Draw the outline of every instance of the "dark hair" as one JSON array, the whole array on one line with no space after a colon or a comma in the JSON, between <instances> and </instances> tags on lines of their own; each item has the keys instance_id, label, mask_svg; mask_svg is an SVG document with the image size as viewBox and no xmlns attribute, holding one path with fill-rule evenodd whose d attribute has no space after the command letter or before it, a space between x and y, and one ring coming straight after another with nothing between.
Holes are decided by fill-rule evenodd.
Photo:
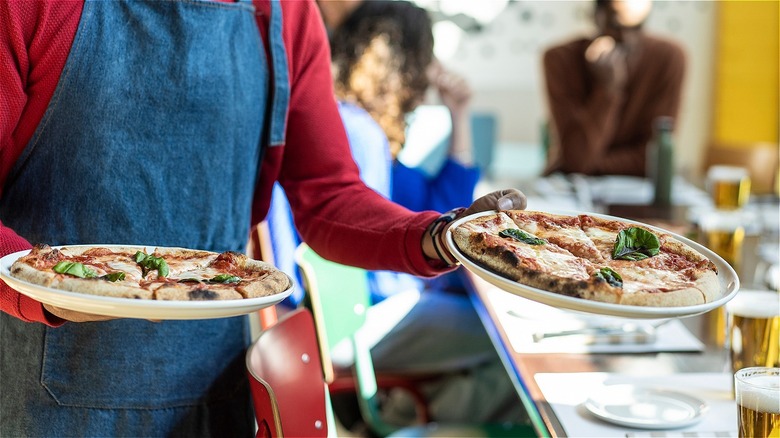
<instances>
[{"instance_id":1,"label":"dark hair","mask_svg":"<svg viewBox=\"0 0 780 438\"><path fill-rule=\"evenodd\" d=\"M426 71L433 60L433 38L431 21L426 11L407 1L389 0L366 0L338 27L333 30L330 38L332 62L336 94L339 99L354 102L370 113L383 129L388 137L394 155L399 151L404 141L405 115L422 101L429 84Z\"/></svg>"}]
</instances>

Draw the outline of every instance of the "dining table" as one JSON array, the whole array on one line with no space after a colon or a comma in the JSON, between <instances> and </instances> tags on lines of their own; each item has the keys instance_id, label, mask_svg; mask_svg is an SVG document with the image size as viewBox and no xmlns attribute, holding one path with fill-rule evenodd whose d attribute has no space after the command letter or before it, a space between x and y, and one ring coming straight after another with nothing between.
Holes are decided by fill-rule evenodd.
<instances>
[{"instance_id":1,"label":"dining table","mask_svg":"<svg viewBox=\"0 0 780 438\"><path fill-rule=\"evenodd\" d=\"M469 271L462 271L473 304L500 357L539 437L576 437L588 435L586 430L569 430L537 378L543 375L547 382L554 382L556 374L560 376L563 387L559 390L570 393L580 386L592 383L593 375L618 377L625 381L656 380L647 384L670 385L663 380L688 374L699 377L703 374L720 381L718 400L730 397L730 389L722 385L731 378L729 356L726 346L708 333L713 316L708 313L676 319L699 343L674 347L666 351L647 351L631 349L595 352L579 347L574 342L559 350L551 349L536 351L523 350L516 339L518 326L511 323L512 319L522 317L517 315L518 308L536 304L502 290ZM732 398L725 403L735 405L729 413L734 421L721 421L717 428L727 436L736 436L736 407ZM636 436L641 430L610 426L610 432L596 426L592 436L606 436L613 431L616 436ZM583 409L575 409L574 415L580 416L579 420L591 420ZM592 424L602 426L597 420L592 420Z\"/></svg>"}]
</instances>

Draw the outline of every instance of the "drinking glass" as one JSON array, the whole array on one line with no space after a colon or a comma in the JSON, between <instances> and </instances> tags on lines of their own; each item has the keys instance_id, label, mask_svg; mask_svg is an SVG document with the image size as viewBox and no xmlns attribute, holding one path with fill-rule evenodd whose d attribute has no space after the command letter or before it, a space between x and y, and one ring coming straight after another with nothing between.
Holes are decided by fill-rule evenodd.
<instances>
[{"instance_id":1,"label":"drinking glass","mask_svg":"<svg viewBox=\"0 0 780 438\"><path fill-rule=\"evenodd\" d=\"M742 368L757 367L780 367L780 294L773 291L740 290L737 294L726 306L729 317L729 339L732 368L733 373Z\"/></svg>"},{"instance_id":2,"label":"drinking glass","mask_svg":"<svg viewBox=\"0 0 780 438\"><path fill-rule=\"evenodd\" d=\"M709 168L707 173L706 182L707 188L717 209L724 210L734 210L742 208L748 201L750 197L751 185L751 180L747 169L741 167L716 165Z\"/></svg>"},{"instance_id":3,"label":"drinking glass","mask_svg":"<svg viewBox=\"0 0 780 438\"><path fill-rule=\"evenodd\" d=\"M739 369L734 375L736 401L738 412L738 437L743 438L766 438L772 436L777 436L780 431L780 368L756 367Z\"/></svg>"}]
</instances>

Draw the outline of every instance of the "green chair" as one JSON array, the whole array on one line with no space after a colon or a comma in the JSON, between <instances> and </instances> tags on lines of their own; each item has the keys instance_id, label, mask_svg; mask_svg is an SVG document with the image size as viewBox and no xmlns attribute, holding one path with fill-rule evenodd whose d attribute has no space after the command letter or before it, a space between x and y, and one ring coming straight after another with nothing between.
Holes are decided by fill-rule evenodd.
<instances>
[{"instance_id":1,"label":"green chair","mask_svg":"<svg viewBox=\"0 0 780 438\"><path fill-rule=\"evenodd\" d=\"M375 433L381 436L468 436L472 437L493 436L532 437L536 435L531 425L480 424L476 425L430 424L424 397L416 388L421 379L428 379L432 376L381 376L377 378L370 353L370 347L361 337L359 330L366 321L366 311L370 305L368 284L365 270L346 266L323 259L304 243L296 249L295 259L302 273L308 304L312 309L320 347L325 378L331 392L341 389L352 389L356 392L361 415L367 426ZM381 417L380 388L401 387L408 390L416 400L418 411L417 419L418 427L405 427L386 423ZM337 344L346 339L350 341L354 356L353 374L347 377L347 384L334 368L330 353Z\"/></svg>"}]
</instances>

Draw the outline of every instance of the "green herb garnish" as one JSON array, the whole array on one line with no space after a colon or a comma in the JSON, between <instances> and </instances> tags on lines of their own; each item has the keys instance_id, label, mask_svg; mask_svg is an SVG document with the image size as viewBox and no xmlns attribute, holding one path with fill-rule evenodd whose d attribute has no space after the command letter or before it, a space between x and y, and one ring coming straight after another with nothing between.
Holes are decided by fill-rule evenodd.
<instances>
[{"instance_id":1,"label":"green herb garnish","mask_svg":"<svg viewBox=\"0 0 780 438\"><path fill-rule=\"evenodd\" d=\"M97 276L97 273L92 269L78 262L67 262L63 261L56 264L52 269L57 273L70 275L81 278L93 278Z\"/></svg>"},{"instance_id":2,"label":"green herb garnish","mask_svg":"<svg viewBox=\"0 0 780 438\"><path fill-rule=\"evenodd\" d=\"M610 286L622 288L623 284L622 277L617 273L608 267L603 267L597 272L593 275L598 279L606 281Z\"/></svg>"},{"instance_id":3,"label":"green herb garnish","mask_svg":"<svg viewBox=\"0 0 780 438\"><path fill-rule=\"evenodd\" d=\"M240 277L228 274L221 274L214 277L207 282L212 283L236 283L241 281Z\"/></svg>"},{"instance_id":4,"label":"green herb garnish","mask_svg":"<svg viewBox=\"0 0 780 438\"><path fill-rule=\"evenodd\" d=\"M142 271L144 278L149 271L154 270L158 270L158 277L168 277L169 269L167 264L163 258L146 254L138 250L134 256L136 263L142 267Z\"/></svg>"},{"instance_id":5,"label":"green herb garnish","mask_svg":"<svg viewBox=\"0 0 780 438\"><path fill-rule=\"evenodd\" d=\"M532 236L519 229L506 229L499 232L499 236L506 238L511 238L518 241L532 245L539 245L547 243L545 240L538 238Z\"/></svg>"},{"instance_id":6,"label":"green herb garnish","mask_svg":"<svg viewBox=\"0 0 780 438\"><path fill-rule=\"evenodd\" d=\"M632 227L623 230L618 233L614 248L612 254L612 258L615 259L638 261L658 254L660 249L660 243L657 237L652 233L644 229L636 227Z\"/></svg>"},{"instance_id":7,"label":"green herb garnish","mask_svg":"<svg viewBox=\"0 0 780 438\"><path fill-rule=\"evenodd\" d=\"M125 279L125 274L124 272L118 271L101 276L100 279L101 279L112 282L120 281L124 281Z\"/></svg>"}]
</instances>

